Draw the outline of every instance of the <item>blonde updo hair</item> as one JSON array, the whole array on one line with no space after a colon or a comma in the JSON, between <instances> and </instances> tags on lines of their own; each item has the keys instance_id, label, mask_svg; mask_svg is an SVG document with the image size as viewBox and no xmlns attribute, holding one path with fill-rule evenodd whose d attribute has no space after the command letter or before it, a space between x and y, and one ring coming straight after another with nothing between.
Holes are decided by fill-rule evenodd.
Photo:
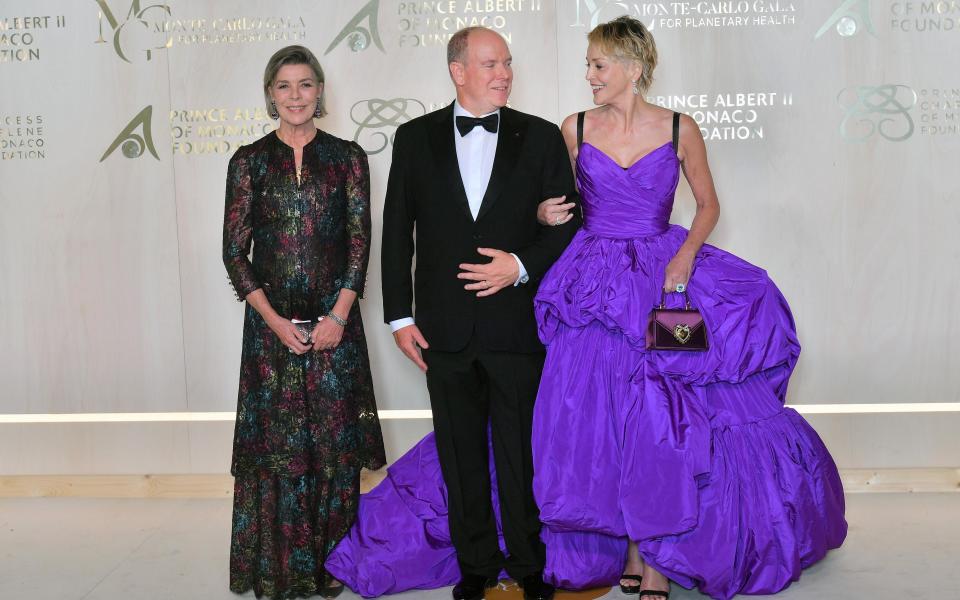
<instances>
[{"instance_id":1,"label":"blonde updo hair","mask_svg":"<svg viewBox=\"0 0 960 600\"><path fill-rule=\"evenodd\" d=\"M657 64L658 58L656 46L653 36L641 21L628 16L622 16L611 21L597 25L588 35L588 42L595 45L606 55L626 63L638 63L642 69L642 73L637 83L642 92L646 92L652 83L654 70Z\"/></svg>"}]
</instances>

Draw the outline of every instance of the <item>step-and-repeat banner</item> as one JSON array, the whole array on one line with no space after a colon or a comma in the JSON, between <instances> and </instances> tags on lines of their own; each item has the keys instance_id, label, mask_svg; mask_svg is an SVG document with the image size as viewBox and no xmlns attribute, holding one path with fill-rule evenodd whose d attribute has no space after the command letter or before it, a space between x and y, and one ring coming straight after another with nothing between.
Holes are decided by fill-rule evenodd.
<instances>
[{"instance_id":1,"label":"step-and-repeat banner","mask_svg":"<svg viewBox=\"0 0 960 600\"><path fill-rule=\"evenodd\" d=\"M423 376L398 353L383 321L379 283L380 213L396 126L451 102L454 93L446 71L445 44L463 26L486 25L505 36L516 62L512 107L555 121L592 105L584 75L585 35L596 24L626 13L643 20L655 35L661 59L649 100L689 114L701 125L720 196L723 217L710 241L767 269L793 306L804 351L789 394L791 404L956 402L960 384L960 334L957 230L960 224L960 2L868 0L673 2L594 0L316 0L310 1L6 0L0 11L0 414L230 411L235 408L242 318L220 260L225 170L232 152L275 128L263 105L261 78L267 58L280 47L300 43L314 50L326 72L329 115L317 123L326 131L362 144L371 163L375 240L363 308L380 409L428 409ZM204 471L225 468L229 457L229 423L208 435L202 424L5 424L0 472ZM843 465L955 464L957 413L930 416L902 413L884 417L863 415L816 421ZM393 458L429 426L429 421L392 421L388 427ZM689 188L682 182L673 221L689 225L695 206ZM910 434L913 450L892 447L896 434Z\"/></svg>"}]
</instances>

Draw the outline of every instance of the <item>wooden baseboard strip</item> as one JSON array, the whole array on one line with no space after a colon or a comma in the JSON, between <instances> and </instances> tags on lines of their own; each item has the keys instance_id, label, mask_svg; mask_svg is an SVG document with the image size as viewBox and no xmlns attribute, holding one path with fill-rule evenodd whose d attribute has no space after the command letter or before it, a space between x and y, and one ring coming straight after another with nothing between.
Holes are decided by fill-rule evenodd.
<instances>
[{"instance_id":1,"label":"wooden baseboard strip","mask_svg":"<svg viewBox=\"0 0 960 600\"><path fill-rule=\"evenodd\" d=\"M233 478L228 474L199 474L195 475L32 475L0 476L0 497L76 497L99 498L229 498L233 491Z\"/></svg>"},{"instance_id":2,"label":"wooden baseboard strip","mask_svg":"<svg viewBox=\"0 0 960 600\"><path fill-rule=\"evenodd\" d=\"M230 474L164 474L160 475L24 475L0 476L0 497L75 497L98 498L150 498L165 499L188 498L232 498L234 481ZM361 493L369 491L386 476L386 469L373 472L361 471Z\"/></svg>"},{"instance_id":3,"label":"wooden baseboard strip","mask_svg":"<svg viewBox=\"0 0 960 600\"><path fill-rule=\"evenodd\" d=\"M169 474L165 475L16 475L0 476L0 498L55 497L108 498L147 498L166 499L189 498L228 498L232 496L233 478L228 474ZM911 468L907 469L841 469L841 476L845 491L849 493L906 492L960 492L960 468ZM361 491L366 493L385 477L386 469L373 472L363 471L361 478Z\"/></svg>"},{"instance_id":4,"label":"wooden baseboard strip","mask_svg":"<svg viewBox=\"0 0 960 600\"><path fill-rule=\"evenodd\" d=\"M902 468L900 469L841 469L841 476L846 493L883 492L960 492L960 468Z\"/></svg>"}]
</instances>

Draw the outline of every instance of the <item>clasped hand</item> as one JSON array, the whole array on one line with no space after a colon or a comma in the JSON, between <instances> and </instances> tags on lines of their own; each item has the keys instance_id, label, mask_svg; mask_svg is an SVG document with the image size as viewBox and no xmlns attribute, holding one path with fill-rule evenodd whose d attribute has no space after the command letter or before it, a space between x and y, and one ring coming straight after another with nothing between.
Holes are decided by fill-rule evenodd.
<instances>
[{"instance_id":1,"label":"clasped hand","mask_svg":"<svg viewBox=\"0 0 960 600\"><path fill-rule=\"evenodd\" d=\"M330 319L321 319L314 328L309 338L303 339L301 330L291 321L282 317L278 317L267 324L288 349L299 356L310 350L327 350L338 346L342 338L344 329Z\"/></svg>"},{"instance_id":2,"label":"clasped hand","mask_svg":"<svg viewBox=\"0 0 960 600\"><path fill-rule=\"evenodd\" d=\"M513 285L519 277L519 267L516 259L510 254L501 250L486 248L478 248L477 252L492 259L489 263L477 264L461 263L458 267L462 270L458 275L458 279L473 281L463 286L466 290L477 291L477 297L484 297L492 295L504 288Z\"/></svg>"},{"instance_id":3,"label":"clasped hand","mask_svg":"<svg viewBox=\"0 0 960 600\"><path fill-rule=\"evenodd\" d=\"M337 347L342 339L344 328L329 318L321 318L313 330L311 337L314 350L329 350Z\"/></svg>"}]
</instances>

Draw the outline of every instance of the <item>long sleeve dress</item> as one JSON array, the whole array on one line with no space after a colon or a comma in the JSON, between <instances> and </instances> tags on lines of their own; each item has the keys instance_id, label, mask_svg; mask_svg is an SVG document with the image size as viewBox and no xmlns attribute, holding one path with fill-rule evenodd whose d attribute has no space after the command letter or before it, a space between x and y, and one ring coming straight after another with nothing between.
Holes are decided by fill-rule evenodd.
<instances>
[{"instance_id":1,"label":"long sleeve dress","mask_svg":"<svg viewBox=\"0 0 960 600\"><path fill-rule=\"evenodd\" d=\"M231 470L235 484L230 566L230 589L238 594L253 588L257 597L288 598L315 595L330 581L322 565L326 556L349 529L355 517L359 496L360 468L376 469L386 464L360 310L354 302L340 344L334 349L297 355L289 351L249 303L245 313L237 413ZM342 287L363 293L370 246L369 174L366 155L358 145L320 131L304 148L299 183L296 176L294 150L272 133L238 150L229 162L223 234L223 261L239 300L261 288L275 310L286 318L315 319L331 310Z\"/></svg>"}]
</instances>

